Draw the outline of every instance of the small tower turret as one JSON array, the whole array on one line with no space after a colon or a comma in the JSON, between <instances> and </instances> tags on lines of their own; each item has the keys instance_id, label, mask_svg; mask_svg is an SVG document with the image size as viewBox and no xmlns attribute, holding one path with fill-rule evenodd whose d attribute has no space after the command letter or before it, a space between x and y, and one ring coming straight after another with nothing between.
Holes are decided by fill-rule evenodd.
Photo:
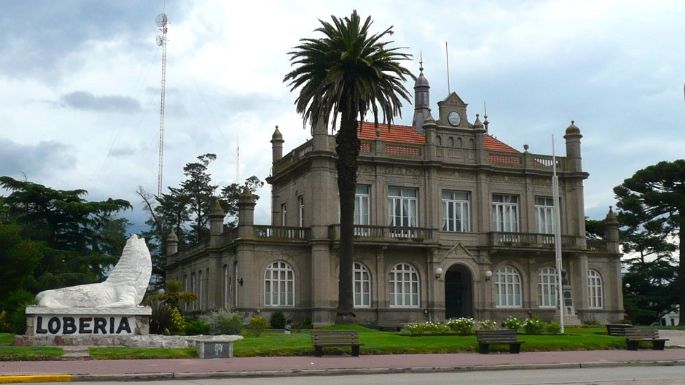
<instances>
[{"instance_id":1,"label":"small tower turret","mask_svg":"<svg viewBox=\"0 0 685 385\"><path fill-rule=\"evenodd\" d=\"M619 223L616 215L613 211L611 205L605 219L605 226L607 246L607 251L614 253L619 253Z\"/></svg>"},{"instance_id":2,"label":"small tower turret","mask_svg":"<svg viewBox=\"0 0 685 385\"><path fill-rule=\"evenodd\" d=\"M565 132L564 138L566 141L566 156L567 158L569 171L582 171L582 167L581 144L580 140L582 137L580 130L576 125L574 121L571 121L571 125L568 126Z\"/></svg>"},{"instance_id":3,"label":"small tower turret","mask_svg":"<svg viewBox=\"0 0 685 385\"><path fill-rule=\"evenodd\" d=\"M272 147L272 161L274 162L282 158L283 154L283 144L284 140L282 135L278 129L277 125L271 139Z\"/></svg>"},{"instance_id":4,"label":"small tower turret","mask_svg":"<svg viewBox=\"0 0 685 385\"><path fill-rule=\"evenodd\" d=\"M176 254L178 251L178 242L179 244L178 238L174 230L172 229L168 235L166 241L166 256L170 256Z\"/></svg>"},{"instance_id":5,"label":"small tower turret","mask_svg":"<svg viewBox=\"0 0 685 385\"><path fill-rule=\"evenodd\" d=\"M220 236L223 232L223 221L225 216L225 212L221 206L218 198L213 198L212 201L209 214L210 230L210 236Z\"/></svg>"},{"instance_id":6,"label":"small tower turret","mask_svg":"<svg viewBox=\"0 0 685 385\"><path fill-rule=\"evenodd\" d=\"M428 82L423 73L423 63L421 57L420 66L420 73L417 79L414 87L415 93L414 103L415 105L415 109L412 126L416 129L422 132L424 122L426 118L430 114L429 109L430 102L429 97L429 91L430 87Z\"/></svg>"}]
</instances>

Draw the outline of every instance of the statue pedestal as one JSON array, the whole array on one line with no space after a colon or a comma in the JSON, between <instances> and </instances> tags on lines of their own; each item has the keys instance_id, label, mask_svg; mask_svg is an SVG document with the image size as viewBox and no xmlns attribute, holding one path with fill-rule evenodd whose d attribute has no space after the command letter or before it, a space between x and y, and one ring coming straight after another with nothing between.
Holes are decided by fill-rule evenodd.
<instances>
[{"instance_id":1,"label":"statue pedestal","mask_svg":"<svg viewBox=\"0 0 685 385\"><path fill-rule=\"evenodd\" d=\"M28 306L26 310L27 321L26 340L29 344L48 345L106 345L110 341L114 344L122 338L145 335L149 335L149 322L152 311L150 307L114 308L52 308L36 306Z\"/></svg>"}]
</instances>

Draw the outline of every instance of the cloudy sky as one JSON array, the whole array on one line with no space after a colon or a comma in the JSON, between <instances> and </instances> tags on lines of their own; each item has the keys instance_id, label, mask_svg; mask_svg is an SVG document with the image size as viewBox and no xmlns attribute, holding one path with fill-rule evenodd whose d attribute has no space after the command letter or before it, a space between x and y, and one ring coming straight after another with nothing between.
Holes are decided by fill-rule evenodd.
<instances>
[{"instance_id":1,"label":"cloudy sky","mask_svg":"<svg viewBox=\"0 0 685 385\"><path fill-rule=\"evenodd\" d=\"M287 53L303 37L312 37L319 19L349 15L354 8L363 16L373 15L376 30L394 25L396 43L417 57L423 52L425 74L431 85L432 108L448 94L444 42L449 41L450 85L470 105L469 121L487 105L491 134L518 149L529 143L531 153L551 153L551 135L555 135L557 148L563 150L563 134L571 119L582 129L584 168L591 174L585 185L587 215L599 219L614 202L612 188L639 169L662 160L682 159L685 153L683 83L685 79L685 4L681 1L400 1L323 1L244 2L128 1L29 0L4 2L0 18L0 173L62 189L86 188L90 199L126 198L137 207L128 217L139 227L145 219L134 191L139 187L156 192L161 50L155 44L155 17L164 6L169 19L164 185L177 185L182 178L182 166L208 151L219 155L211 167L216 183L223 185L236 181L236 145L240 145L239 178L270 175L270 137L276 124L284 134L286 152L308 137L293 106L295 97L281 81L290 68ZM268 223L270 210L268 198L257 205L257 222ZM400 123L411 124L412 106L405 106ZM418 58L409 68L418 73ZM268 186L260 195L269 196Z\"/></svg>"}]
</instances>

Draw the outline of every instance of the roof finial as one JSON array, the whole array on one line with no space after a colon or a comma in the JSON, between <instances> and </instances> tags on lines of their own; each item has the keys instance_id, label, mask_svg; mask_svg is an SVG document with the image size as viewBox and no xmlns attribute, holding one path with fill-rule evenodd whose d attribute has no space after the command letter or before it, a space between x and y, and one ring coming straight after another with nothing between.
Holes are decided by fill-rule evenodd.
<instances>
[{"instance_id":1,"label":"roof finial","mask_svg":"<svg viewBox=\"0 0 685 385\"><path fill-rule=\"evenodd\" d=\"M419 66L420 72L423 72L424 67L423 66L422 51L420 51L420 62L419 60L420 68Z\"/></svg>"},{"instance_id":2,"label":"roof finial","mask_svg":"<svg viewBox=\"0 0 685 385\"><path fill-rule=\"evenodd\" d=\"M485 129L487 133L489 123L487 113L487 106L485 100L484 102L484 119L483 124L485 128Z\"/></svg>"}]
</instances>

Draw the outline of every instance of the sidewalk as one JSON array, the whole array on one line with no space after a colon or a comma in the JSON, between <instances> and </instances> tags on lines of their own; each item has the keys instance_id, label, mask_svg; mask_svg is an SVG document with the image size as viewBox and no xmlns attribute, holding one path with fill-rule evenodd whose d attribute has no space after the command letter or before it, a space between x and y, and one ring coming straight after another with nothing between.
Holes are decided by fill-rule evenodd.
<instances>
[{"instance_id":1,"label":"sidewalk","mask_svg":"<svg viewBox=\"0 0 685 385\"><path fill-rule=\"evenodd\" d=\"M12 381L13 376L50 375L39 379L43 381L55 381L54 375L67 375L71 381L183 378L239 377L310 375L381 373L496 370L511 369L605 367L655 365L685 365L685 349L668 349L663 351L643 350L636 351L620 350L549 352L526 352L519 354L504 353L483 355L474 353L435 354L367 355L356 357L347 356L301 357L246 357L226 359L195 359L107 360L69 361L0 362L0 383Z\"/></svg>"}]
</instances>

